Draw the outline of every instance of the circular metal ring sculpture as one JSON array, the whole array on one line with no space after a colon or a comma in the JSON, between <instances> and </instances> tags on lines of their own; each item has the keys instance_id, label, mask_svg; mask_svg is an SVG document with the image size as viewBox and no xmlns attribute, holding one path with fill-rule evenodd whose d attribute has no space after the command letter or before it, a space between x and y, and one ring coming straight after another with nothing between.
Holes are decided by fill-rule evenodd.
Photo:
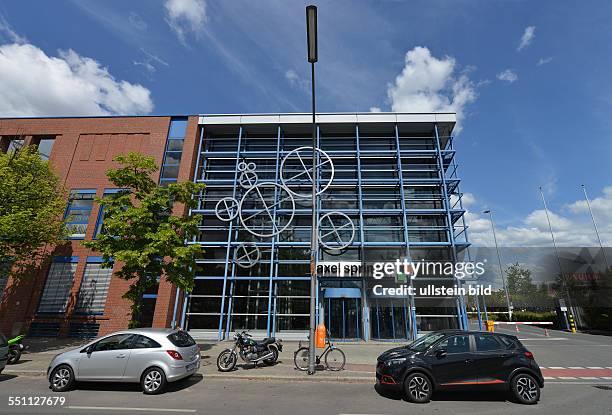
<instances>
[{"instance_id":1,"label":"circular metal ring sculpture","mask_svg":"<svg viewBox=\"0 0 612 415\"><path fill-rule=\"evenodd\" d=\"M228 222L234 219L238 214L239 202L235 198L231 197L225 197L220 199L215 206L215 214L218 219L225 222Z\"/></svg>"},{"instance_id":2,"label":"circular metal ring sculpture","mask_svg":"<svg viewBox=\"0 0 612 415\"><path fill-rule=\"evenodd\" d=\"M246 171L247 169L247 163L243 162L240 162L238 165L238 171Z\"/></svg>"},{"instance_id":3,"label":"circular metal ring sculpture","mask_svg":"<svg viewBox=\"0 0 612 415\"><path fill-rule=\"evenodd\" d=\"M286 157L282 160L280 169L281 171L280 177L282 183L290 193L299 198L306 198L311 197L312 193L299 193L291 190L290 186L303 185L312 188L313 178L312 157L313 147L306 146L295 149L288 153ZM317 170L321 173L321 167L329 165L330 172L327 178L321 179L325 183L317 193L318 196L325 191L332 183L334 176L334 165L329 155L321 149L317 148L315 150L318 154Z\"/></svg>"},{"instance_id":4,"label":"circular metal ring sculpture","mask_svg":"<svg viewBox=\"0 0 612 415\"><path fill-rule=\"evenodd\" d=\"M319 221L319 227L318 238L321 245L327 249L332 250L341 250L346 248L352 244L355 234L355 226L352 220L345 214L338 211L330 212L322 216Z\"/></svg>"},{"instance_id":5,"label":"circular metal ring sculpture","mask_svg":"<svg viewBox=\"0 0 612 415\"><path fill-rule=\"evenodd\" d=\"M250 268L256 265L259 260L261 255L260 251L258 247L255 243L251 242L246 242L241 244L236 248L234 257L235 259L235 263L240 267L245 269Z\"/></svg>"},{"instance_id":6,"label":"circular metal ring sculpture","mask_svg":"<svg viewBox=\"0 0 612 415\"><path fill-rule=\"evenodd\" d=\"M238 181L241 186L246 189L248 189L256 185L258 181L258 177L256 172L251 170L246 170L241 172Z\"/></svg>"},{"instance_id":7,"label":"circular metal ring sculpture","mask_svg":"<svg viewBox=\"0 0 612 415\"><path fill-rule=\"evenodd\" d=\"M272 237L278 235L289 227L295 215L295 201L292 195L285 186L271 182L265 182L255 185L248 189L241 200L238 208L240 220L245 229L250 233L259 237ZM274 210L282 205L285 201L290 201L290 216L285 225L281 227L276 223L282 216L273 214ZM274 191L266 193L265 188L273 188ZM277 198L277 191L281 193ZM287 196L282 196L284 192Z\"/></svg>"}]
</instances>

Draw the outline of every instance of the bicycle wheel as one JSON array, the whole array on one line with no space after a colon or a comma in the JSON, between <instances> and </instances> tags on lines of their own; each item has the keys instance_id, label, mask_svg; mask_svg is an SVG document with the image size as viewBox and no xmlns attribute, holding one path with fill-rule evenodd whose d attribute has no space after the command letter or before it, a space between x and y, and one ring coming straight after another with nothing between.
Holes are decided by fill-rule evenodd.
<instances>
[{"instance_id":1,"label":"bicycle wheel","mask_svg":"<svg viewBox=\"0 0 612 415\"><path fill-rule=\"evenodd\" d=\"M335 371L339 371L343 369L345 365L346 360L344 352L340 348L332 347L325 356L325 363L328 370Z\"/></svg>"},{"instance_id":2,"label":"bicycle wheel","mask_svg":"<svg viewBox=\"0 0 612 415\"><path fill-rule=\"evenodd\" d=\"M308 370L309 362L309 348L306 347L302 347L297 350L294 355L294 361L295 367L299 370L303 371L307 371Z\"/></svg>"}]
</instances>

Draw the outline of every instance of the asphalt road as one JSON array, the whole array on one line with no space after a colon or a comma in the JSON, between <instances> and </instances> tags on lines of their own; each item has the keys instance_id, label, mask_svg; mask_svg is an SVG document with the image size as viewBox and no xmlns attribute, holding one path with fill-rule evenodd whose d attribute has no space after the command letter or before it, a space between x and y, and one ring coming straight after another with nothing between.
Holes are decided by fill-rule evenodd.
<instances>
[{"instance_id":1,"label":"asphalt road","mask_svg":"<svg viewBox=\"0 0 612 415\"><path fill-rule=\"evenodd\" d=\"M319 382L289 382L234 380L209 380L199 376L174 384L166 394L155 396L144 396L136 385L102 384L79 385L78 389L62 394L50 392L44 378L23 376L15 377L0 376L0 414L109 414L186 413L231 415L248 413L281 415L344 414L523 414L612 414L612 383L548 383L542 392L542 397L539 405L527 407L507 401L505 393L457 392L437 393L429 404L419 405L409 403L396 396L380 395L372 384L362 384ZM67 398L65 406L48 407L42 406L7 406L10 397L59 396Z\"/></svg>"}]
</instances>

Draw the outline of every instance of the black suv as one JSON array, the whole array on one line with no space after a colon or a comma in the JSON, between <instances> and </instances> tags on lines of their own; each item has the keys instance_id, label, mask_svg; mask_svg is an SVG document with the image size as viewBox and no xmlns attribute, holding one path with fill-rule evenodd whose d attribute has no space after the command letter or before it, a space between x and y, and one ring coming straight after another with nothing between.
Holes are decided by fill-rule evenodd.
<instances>
[{"instance_id":1,"label":"black suv","mask_svg":"<svg viewBox=\"0 0 612 415\"><path fill-rule=\"evenodd\" d=\"M470 386L502 387L510 390L519 402L525 404L536 404L540 397L540 390L544 385L544 379L532 353L525 348L515 336L487 332L451 330L444 330L430 333L405 346L391 349L380 355L377 360L376 375L378 385L403 391L410 402L424 403L429 401L434 390Z\"/></svg>"}]
</instances>

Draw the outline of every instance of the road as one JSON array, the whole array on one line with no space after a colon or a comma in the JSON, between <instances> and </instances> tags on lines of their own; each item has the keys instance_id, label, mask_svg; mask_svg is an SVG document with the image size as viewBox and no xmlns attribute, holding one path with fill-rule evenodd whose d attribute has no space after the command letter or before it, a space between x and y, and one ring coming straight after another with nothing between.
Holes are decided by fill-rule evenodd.
<instances>
[{"instance_id":1,"label":"road","mask_svg":"<svg viewBox=\"0 0 612 415\"><path fill-rule=\"evenodd\" d=\"M174 384L168 393L157 396L147 396L142 394L136 385L120 385L100 384L80 385L79 389L63 394L51 393L43 377L11 377L1 376L0 381L0 413L7 414L127 414L184 413L233 415L250 413L283 415L342 414L482 414L521 414L530 413L558 415L563 414L612 414L612 383L596 385L582 382L570 383L548 383L543 390L540 403L532 408L507 401L504 393L453 392L437 393L429 404L419 405L409 403L396 396L384 396L378 393L372 384L333 383L327 382L291 382L232 380L210 380L199 376ZM9 396L65 396L68 402L62 407L11 407L7 405Z\"/></svg>"}]
</instances>

